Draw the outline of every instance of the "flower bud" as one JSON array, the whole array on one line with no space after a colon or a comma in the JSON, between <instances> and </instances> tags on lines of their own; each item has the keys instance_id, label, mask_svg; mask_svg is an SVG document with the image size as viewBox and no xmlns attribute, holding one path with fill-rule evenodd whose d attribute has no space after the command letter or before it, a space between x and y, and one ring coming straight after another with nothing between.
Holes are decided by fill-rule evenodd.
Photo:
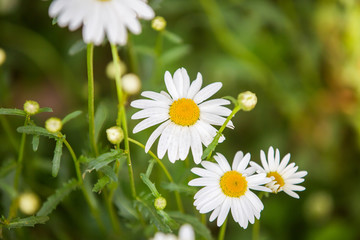
<instances>
[{"instance_id":1,"label":"flower bud","mask_svg":"<svg viewBox=\"0 0 360 240\"><path fill-rule=\"evenodd\" d=\"M28 100L24 103L24 111L29 115L34 115L38 113L39 109L40 108L38 103L36 101Z\"/></svg>"},{"instance_id":2,"label":"flower bud","mask_svg":"<svg viewBox=\"0 0 360 240\"><path fill-rule=\"evenodd\" d=\"M122 87L124 92L130 95L133 95L138 93L141 89L141 82L139 78L136 74L130 73L125 75L122 78Z\"/></svg>"},{"instance_id":3,"label":"flower bud","mask_svg":"<svg viewBox=\"0 0 360 240\"><path fill-rule=\"evenodd\" d=\"M241 109L245 111L250 111L256 106L257 102L257 98L255 94L249 91L245 91L247 92L240 93L238 96L238 101L239 105L243 108Z\"/></svg>"},{"instance_id":4,"label":"flower bud","mask_svg":"<svg viewBox=\"0 0 360 240\"><path fill-rule=\"evenodd\" d=\"M151 25L154 30L159 31L163 31L165 29L166 25L167 24L165 19L163 17L159 16L158 16L156 17L152 20L152 21Z\"/></svg>"},{"instance_id":5,"label":"flower bud","mask_svg":"<svg viewBox=\"0 0 360 240\"><path fill-rule=\"evenodd\" d=\"M45 128L50 132L54 133L59 132L62 128L62 121L58 118L52 117L47 120L46 120L45 124Z\"/></svg>"},{"instance_id":6,"label":"flower bud","mask_svg":"<svg viewBox=\"0 0 360 240\"><path fill-rule=\"evenodd\" d=\"M108 141L113 144L120 144L124 138L124 134L122 129L119 127L117 125L106 130L107 136Z\"/></svg>"},{"instance_id":7,"label":"flower bud","mask_svg":"<svg viewBox=\"0 0 360 240\"><path fill-rule=\"evenodd\" d=\"M40 204L40 200L38 196L34 193L28 192L30 193L24 193L19 196L19 209L25 214L29 215L33 215L39 208Z\"/></svg>"},{"instance_id":8,"label":"flower bud","mask_svg":"<svg viewBox=\"0 0 360 240\"><path fill-rule=\"evenodd\" d=\"M166 199L163 197L159 197L155 199L154 204L155 208L158 210L162 210L166 207L167 203Z\"/></svg>"},{"instance_id":9,"label":"flower bud","mask_svg":"<svg viewBox=\"0 0 360 240\"><path fill-rule=\"evenodd\" d=\"M115 79L116 73L115 65L113 61L112 61L108 63L106 67L106 76L110 79ZM127 69L127 68L124 62L120 61L119 64L120 70L120 74L121 76L126 73Z\"/></svg>"},{"instance_id":10,"label":"flower bud","mask_svg":"<svg viewBox=\"0 0 360 240\"><path fill-rule=\"evenodd\" d=\"M6 53L1 47L0 49L0 66L5 62L6 58Z\"/></svg>"}]
</instances>

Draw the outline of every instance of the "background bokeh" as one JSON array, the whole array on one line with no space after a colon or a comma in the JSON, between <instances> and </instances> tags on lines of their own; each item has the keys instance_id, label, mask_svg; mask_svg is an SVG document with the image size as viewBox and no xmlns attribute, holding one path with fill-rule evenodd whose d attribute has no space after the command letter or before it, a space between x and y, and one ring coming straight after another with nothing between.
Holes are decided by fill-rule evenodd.
<instances>
[{"instance_id":1,"label":"background bokeh","mask_svg":"<svg viewBox=\"0 0 360 240\"><path fill-rule=\"evenodd\" d=\"M144 22L142 35L129 37L129 46L120 48L121 57L128 67L128 72L135 72L140 76L143 90L164 91L163 75L166 69L173 73L178 67L186 67L191 79L195 79L197 72L202 72L205 85L219 80L224 86L216 96L236 96L247 89L257 94L258 100L256 108L250 112L239 112L233 120L236 130L225 130L226 141L218 146L217 151L222 152L231 162L237 150L251 153L253 161L259 162L260 149L267 151L270 145L280 149L281 157L290 152L292 161L308 173L303 184L307 189L299 194L301 199L294 199L282 193L263 199L265 208L261 214L261 239L306 239L311 240L360 239L360 150L360 109L359 105L360 83L360 2L352 0L151 0L150 5L154 7L156 14L164 17L167 21L167 32L161 34L153 30L150 22ZM29 99L38 101L41 106L53 108L54 112L36 116L35 120L39 126L50 116L63 117L74 110L82 110L84 114L65 127L64 132L78 154L89 149L86 114L87 102L86 51L78 51L81 46L81 30L70 32L53 24L47 13L50 1L0 0L0 47L6 51L7 59L0 69L0 107L22 108L24 102ZM22 239L95 239L99 237L80 193L73 193L50 217L50 222L18 232ZM51 178L51 161L55 143L46 139L41 139L39 150L34 154L29 143L26 150L24 171L21 191L34 191L43 202L62 183L74 175L72 163L68 153L64 153L59 178ZM107 43L95 48L95 106L105 105L108 113L106 128L114 125L116 117L116 94L114 81L107 78L105 68L111 60L111 50ZM16 145L21 135L16 132L16 127L23 124L23 120L16 117L0 118L0 166L17 158ZM132 151L137 188L146 192L146 188L138 177L140 172L145 172L149 158L142 150L132 144ZM166 164L178 182L183 183L194 177L182 161L172 165L164 158ZM7 216L11 190L3 186L12 181L13 175L2 176L0 214ZM249 239L251 235L251 226L245 231L230 219L225 239ZM157 178L153 178L162 194L170 200L173 195L160 185L165 179L160 170L155 168ZM131 136L144 144L152 129ZM4 131L3 124L9 124L14 132L16 139L9 142L8 133ZM193 212L191 196L184 197L187 210ZM110 147L103 132L101 139L104 151ZM209 224L214 235L219 231L214 224ZM124 176L124 191L129 192L127 181ZM10 239L15 239L13 233L5 232ZM128 116L134 113L134 109L128 108ZM137 121L129 121L131 130ZM170 201L168 209L174 209L175 205ZM130 97L129 101L136 99L138 95Z\"/></svg>"}]
</instances>

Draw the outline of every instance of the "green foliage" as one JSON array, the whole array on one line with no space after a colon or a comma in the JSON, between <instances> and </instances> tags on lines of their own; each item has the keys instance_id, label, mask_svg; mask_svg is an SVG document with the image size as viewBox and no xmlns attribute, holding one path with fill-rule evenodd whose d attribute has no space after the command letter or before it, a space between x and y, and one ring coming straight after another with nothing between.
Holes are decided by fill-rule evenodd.
<instances>
[{"instance_id":1,"label":"green foliage","mask_svg":"<svg viewBox=\"0 0 360 240\"><path fill-rule=\"evenodd\" d=\"M99 178L97 182L94 186L92 190L94 192L98 192L99 194L101 190L111 181L109 177L107 176L101 176L103 177Z\"/></svg>"},{"instance_id":2,"label":"green foliage","mask_svg":"<svg viewBox=\"0 0 360 240\"><path fill-rule=\"evenodd\" d=\"M68 122L82 114L82 111L78 110L79 111L75 111L65 116L62 120L62 124L64 125Z\"/></svg>"},{"instance_id":3,"label":"green foliage","mask_svg":"<svg viewBox=\"0 0 360 240\"><path fill-rule=\"evenodd\" d=\"M55 177L56 177L59 171L61 158L62 154L63 140L62 138L58 138L56 141L56 145L55 147L53 159L52 172L52 176Z\"/></svg>"},{"instance_id":4,"label":"green foliage","mask_svg":"<svg viewBox=\"0 0 360 240\"><path fill-rule=\"evenodd\" d=\"M1 108L0 109L0 115L7 115L22 116L26 116L26 114L24 110L17 109Z\"/></svg>"},{"instance_id":5,"label":"green foliage","mask_svg":"<svg viewBox=\"0 0 360 240\"><path fill-rule=\"evenodd\" d=\"M75 42L70 48L68 52L68 54L72 56L78 54L78 53L86 50L87 46L84 42L83 40L79 40Z\"/></svg>"},{"instance_id":6,"label":"green foliage","mask_svg":"<svg viewBox=\"0 0 360 240\"><path fill-rule=\"evenodd\" d=\"M60 188L56 190L54 194L50 196L42 206L39 211L38 211L36 216L46 216L50 214L57 206L60 202L62 202L64 198L68 195L79 186L79 184L76 179L71 179Z\"/></svg>"},{"instance_id":7,"label":"green foliage","mask_svg":"<svg viewBox=\"0 0 360 240\"><path fill-rule=\"evenodd\" d=\"M30 216L32 217L22 218L18 218L14 219L9 222L5 224L2 222L8 229L18 228L25 227L34 227L34 225L39 224L43 224L50 219L46 216Z\"/></svg>"},{"instance_id":8,"label":"green foliage","mask_svg":"<svg viewBox=\"0 0 360 240\"><path fill-rule=\"evenodd\" d=\"M38 112L38 113L49 112L53 112L53 109L49 107L42 107L44 108L40 108Z\"/></svg>"},{"instance_id":9,"label":"green foliage","mask_svg":"<svg viewBox=\"0 0 360 240\"><path fill-rule=\"evenodd\" d=\"M186 194L190 196L194 196L194 195L197 191L197 189L196 189L184 184L180 184L169 182L162 182L161 187L169 191L175 192L173 191L178 191L178 192Z\"/></svg>"},{"instance_id":10,"label":"green foliage","mask_svg":"<svg viewBox=\"0 0 360 240\"><path fill-rule=\"evenodd\" d=\"M98 170L103 167L109 164L118 159L120 161L126 159L126 155L122 149L117 149L115 150L111 149L111 151L100 155L100 156L90 161L88 165L88 168L92 170L93 169Z\"/></svg>"},{"instance_id":11,"label":"green foliage","mask_svg":"<svg viewBox=\"0 0 360 240\"><path fill-rule=\"evenodd\" d=\"M36 152L38 149L40 136L38 135L33 135L32 142L33 151Z\"/></svg>"},{"instance_id":12,"label":"green foliage","mask_svg":"<svg viewBox=\"0 0 360 240\"><path fill-rule=\"evenodd\" d=\"M143 182L147 185L151 192L154 197L157 198L161 196L161 195L157 190L154 183L153 184L150 180L145 174L141 173L140 176Z\"/></svg>"},{"instance_id":13,"label":"green foliage","mask_svg":"<svg viewBox=\"0 0 360 240\"><path fill-rule=\"evenodd\" d=\"M102 131L103 127L108 115L108 111L107 107L105 103L100 103L95 113L95 118L94 122L95 128L95 140L97 143L99 136L100 132Z\"/></svg>"},{"instance_id":14,"label":"green foliage","mask_svg":"<svg viewBox=\"0 0 360 240\"><path fill-rule=\"evenodd\" d=\"M17 128L17 131L21 133L44 136L50 138L56 138L60 137L55 133L52 133L48 131L44 128L36 126L22 126Z\"/></svg>"}]
</instances>

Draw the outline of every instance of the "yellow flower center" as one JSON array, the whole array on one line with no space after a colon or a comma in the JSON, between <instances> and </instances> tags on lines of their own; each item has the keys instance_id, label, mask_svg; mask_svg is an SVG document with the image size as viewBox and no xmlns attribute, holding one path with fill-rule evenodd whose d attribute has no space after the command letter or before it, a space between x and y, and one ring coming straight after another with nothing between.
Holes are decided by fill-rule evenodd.
<instances>
[{"instance_id":1,"label":"yellow flower center","mask_svg":"<svg viewBox=\"0 0 360 240\"><path fill-rule=\"evenodd\" d=\"M272 176L276 179L275 180L279 186L280 187L284 186L285 183L284 180L281 175L277 172L269 172L267 175L267 177L270 177Z\"/></svg>"},{"instance_id":2,"label":"yellow flower center","mask_svg":"<svg viewBox=\"0 0 360 240\"><path fill-rule=\"evenodd\" d=\"M237 198L245 194L245 193L247 189L247 181L245 177L242 174L238 172L233 170L234 171L229 171L224 174L220 179L220 186L223 192L226 196Z\"/></svg>"},{"instance_id":3,"label":"yellow flower center","mask_svg":"<svg viewBox=\"0 0 360 240\"><path fill-rule=\"evenodd\" d=\"M97 1L103 2L112 1L110 0L99 0Z\"/></svg>"},{"instance_id":4,"label":"yellow flower center","mask_svg":"<svg viewBox=\"0 0 360 240\"><path fill-rule=\"evenodd\" d=\"M196 103L191 99L183 98L182 98L173 102L171 106L170 107L169 112L170 118L175 124L183 126L189 126L195 124L199 118L200 114L200 110Z\"/></svg>"}]
</instances>

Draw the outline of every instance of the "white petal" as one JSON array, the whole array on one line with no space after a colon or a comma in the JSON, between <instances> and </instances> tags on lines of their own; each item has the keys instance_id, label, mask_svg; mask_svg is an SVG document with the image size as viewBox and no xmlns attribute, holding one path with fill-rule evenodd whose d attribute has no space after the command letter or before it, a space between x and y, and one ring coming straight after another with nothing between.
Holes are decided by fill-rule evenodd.
<instances>
[{"instance_id":1,"label":"white petal","mask_svg":"<svg viewBox=\"0 0 360 240\"><path fill-rule=\"evenodd\" d=\"M266 159L265 152L262 150L261 149L260 156L263 167L265 171L266 172L270 172L270 170Z\"/></svg>"},{"instance_id":2,"label":"white petal","mask_svg":"<svg viewBox=\"0 0 360 240\"><path fill-rule=\"evenodd\" d=\"M198 104L209 98L217 92L219 91L222 86L222 84L221 82L217 82L209 85L200 90L193 98L194 102Z\"/></svg>"},{"instance_id":3,"label":"white petal","mask_svg":"<svg viewBox=\"0 0 360 240\"><path fill-rule=\"evenodd\" d=\"M146 119L142 121L135 126L133 130L133 133L136 133L141 131L145 129L160 123L165 121L169 118L167 113L163 114L161 114L153 115L153 116Z\"/></svg>"},{"instance_id":4,"label":"white petal","mask_svg":"<svg viewBox=\"0 0 360 240\"><path fill-rule=\"evenodd\" d=\"M217 219L217 226L220 227L222 225L226 218L228 214L230 209L230 205L231 201L230 198L226 197L221 207L221 209L219 215Z\"/></svg>"},{"instance_id":5,"label":"white petal","mask_svg":"<svg viewBox=\"0 0 360 240\"><path fill-rule=\"evenodd\" d=\"M181 126L175 125L173 133L171 139L169 140L170 142L168 150L168 157L170 161L170 162L174 163L177 159L178 161L177 157L179 148L179 136L181 128Z\"/></svg>"},{"instance_id":6,"label":"white petal","mask_svg":"<svg viewBox=\"0 0 360 240\"><path fill-rule=\"evenodd\" d=\"M222 126L226 120L226 118L210 113L204 112L200 112L200 119L209 123L210 124L218 126ZM233 125L232 121L229 121L226 126L229 128L234 129L234 125Z\"/></svg>"},{"instance_id":7,"label":"white petal","mask_svg":"<svg viewBox=\"0 0 360 240\"><path fill-rule=\"evenodd\" d=\"M146 108L158 107L162 108L169 109L169 105L167 103L158 101L142 99L138 99L140 100L136 100L132 101L130 105L135 108L145 109Z\"/></svg>"},{"instance_id":8,"label":"white petal","mask_svg":"<svg viewBox=\"0 0 360 240\"><path fill-rule=\"evenodd\" d=\"M277 170L279 172L281 172L287 165L290 159L290 155L291 156L289 152L288 154L284 156Z\"/></svg>"},{"instance_id":9,"label":"white petal","mask_svg":"<svg viewBox=\"0 0 360 240\"><path fill-rule=\"evenodd\" d=\"M240 163L237 168L238 169L233 169L236 170L239 172L243 172L248 165L251 157L250 153L247 153L242 159Z\"/></svg>"},{"instance_id":10,"label":"white petal","mask_svg":"<svg viewBox=\"0 0 360 240\"><path fill-rule=\"evenodd\" d=\"M219 175L214 172L201 168L195 167L196 168L192 168L191 171L192 172L197 175L203 177L211 177L219 179Z\"/></svg>"},{"instance_id":11,"label":"white petal","mask_svg":"<svg viewBox=\"0 0 360 240\"><path fill-rule=\"evenodd\" d=\"M179 157L181 160L185 160L188 155L190 149L191 139L190 131L188 127L182 127L181 130L179 144Z\"/></svg>"},{"instance_id":12,"label":"white petal","mask_svg":"<svg viewBox=\"0 0 360 240\"><path fill-rule=\"evenodd\" d=\"M131 116L131 119L139 119L148 118L152 116L154 116L160 114L168 114L168 110L164 108L159 108L153 107L155 108L148 108L141 110L137 112Z\"/></svg>"},{"instance_id":13,"label":"white petal","mask_svg":"<svg viewBox=\"0 0 360 240\"><path fill-rule=\"evenodd\" d=\"M170 122L163 131L160 137L158 145L157 152L159 158L162 159L166 152L169 146L170 142L169 140L171 139L173 132L175 129L175 124L174 124L171 122Z\"/></svg>"},{"instance_id":14,"label":"white petal","mask_svg":"<svg viewBox=\"0 0 360 240\"><path fill-rule=\"evenodd\" d=\"M166 103L169 105L171 105L173 101L166 96L165 96L162 94L150 91L145 91L141 93L142 96L158 101Z\"/></svg>"},{"instance_id":15,"label":"white petal","mask_svg":"<svg viewBox=\"0 0 360 240\"><path fill-rule=\"evenodd\" d=\"M185 97L184 94L183 87L184 87L182 74L181 72L181 68L180 68L176 70L173 76L173 81L176 88L177 92L179 96L179 98L181 98Z\"/></svg>"},{"instance_id":16,"label":"white petal","mask_svg":"<svg viewBox=\"0 0 360 240\"><path fill-rule=\"evenodd\" d=\"M198 164L201 162L201 157L203 153L200 136L196 128L192 127L190 127L189 132L190 130L191 138L191 145L190 145L193 157L195 163Z\"/></svg>"},{"instance_id":17,"label":"white petal","mask_svg":"<svg viewBox=\"0 0 360 240\"><path fill-rule=\"evenodd\" d=\"M203 167L210 171L215 173L220 176L224 175L224 171L221 169L219 165L212 162L206 161L202 161L201 164Z\"/></svg>"},{"instance_id":18,"label":"white petal","mask_svg":"<svg viewBox=\"0 0 360 240\"><path fill-rule=\"evenodd\" d=\"M196 93L197 94L201 88L202 84L202 76L199 72L197 75L197 79L192 82L190 86L189 90L187 94L187 98L193 99Z\"/></svg>"},{"instance_id":19,"label":"white petal","mask_svg":"<svg viewBox=\"0 0 360 240\"><path fill-rule=\"evenodd\" d=\"M268 162L270 171L274 171L276 170L275 166L274 157L274 151L273 147L270 147L268 151Z\"/></svg>"},{"instance_id":20,"label":"white petal","mask_svg":"<svg viewBox=\"0 0 360 240\"><path fill-rule=\"evenodd\" d=\"M150 136L145 146L145 152L148 152L151 147L155 141L160 135L163 131L171 122L172 121L168 120L160 125Z\"/></svg>"},{"instance_id":21,"label":"white petal","mask_svg":"<svg viewBox=\"0 0 360 240\"><path fill-rule=\"evenodd\" d=\"M216 160L223 172L226 172L231 171L231 168L228 162L224 156L220 153L216 153L216 155L214 155L214 159Z\"/></svg>"},{"instance_id":22,"label":"white petal","mask_svg":"<svg viewBox=\"0 0 360 240\"><path fill-rule=\"evenodd\" d=\"M220 212L221 208L221 206L218 206L218 207L214 209L214 210L211 214L209 218L210 223L211 222L215 220L218 216Z\"/></svg>"},{"instance_id":23,"label":"white petal","mask_svg":"<svg viewBox=\"0 0 360 240\"><path fill-rule=\"evenodd\" d=\"M165 81L166 87L172 98L172 99L177 100L179 97L179 95L176 89L176 87L174 83L171 75L169 71L166 71L165 74Z\"/></svg>"},{"instance_id":24,"label":"white petal","mask_svg":"<svg viewBox=\"0 0 360 240\"><path fill-rule=\"evenodd\" d=\"M195 240L195 234L193 229L191 225L189 224L184 224L184 226L183 224L179 230L179 236L178 240Z\"/></svg>"},{"instance_id":25,"label":"white petal","mask_svg":"<svg viewBox=\"0 0 360 240\"><path fill-rule=\"evenodd\" d=\"M213 100L209 100L204 102L200 104L199 105L200 108L204 108L207 109L205 108L217 107L223 105L229 105L231 102L229 100L223 99L211 99Z\"/></svg>"}]
</instances>

